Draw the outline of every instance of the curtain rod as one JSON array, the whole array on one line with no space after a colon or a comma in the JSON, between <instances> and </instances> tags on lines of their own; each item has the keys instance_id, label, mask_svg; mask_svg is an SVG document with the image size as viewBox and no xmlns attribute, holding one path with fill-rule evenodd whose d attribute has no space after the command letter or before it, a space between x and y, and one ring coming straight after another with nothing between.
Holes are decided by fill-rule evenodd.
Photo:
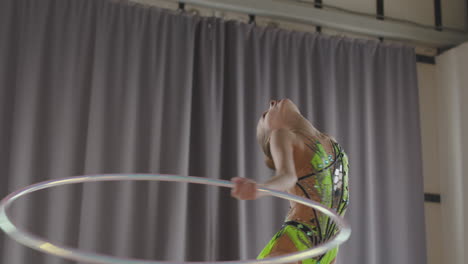
<instances>
[{"instance_id":1,"label":"curtain rod","mask_svg":"<svg viewBox=\"0 0 468 264\"><path fill-rule=\"evenodd\" d=\"M468 41L468 32L450 30L438 30L421 25L389 20L379 20L373 17L337 11L329 10L325 8L315 8L313 4L303 3L298 1L284 0L178 0L180 1L170 0L173 2L180 2L205 7L254 15L286 20L330 28L337 30L398 40L406 40L424 44L428 44L440 48L449 48Z\"/></svg>"}]
</instances>

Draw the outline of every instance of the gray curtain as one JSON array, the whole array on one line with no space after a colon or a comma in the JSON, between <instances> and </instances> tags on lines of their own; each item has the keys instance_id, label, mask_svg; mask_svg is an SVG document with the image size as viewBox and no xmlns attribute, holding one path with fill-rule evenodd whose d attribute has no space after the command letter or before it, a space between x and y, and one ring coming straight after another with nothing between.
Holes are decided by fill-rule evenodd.
<instances>
[{"instance_id":1,"label":"gray curtain","mask_svg":"<svg viewBox=\"0 0 468 264\"><path fill-rule=\"evenodd\" d=\"M346 217L352 225L352 237L340 250L339 264L425 263L425 242L417 83L414 50L407 46L261 27L213 18L203 18L172 11L146 7L119 1L90 0L0 0L0 197L21 187L40 181L84 174L117 173L166 173L224 179L242 175L263 182L274 174L266 167L255 137L256 122L271 98L290 97L319 129L335 136L349 153L351 204ZM99 253L156 260L181 260L200 261L254 258L281 225L288 207L287 201L269 197L241 203L229 196L230 189L178 183L141 182L107 182L59 187L32 194L18 201L10 212L19 226L55 242ZM40 264L75 263L34 251L17 244L2 233L0 237L0 263L5 264Z\"/></svg>"}]
</instances>

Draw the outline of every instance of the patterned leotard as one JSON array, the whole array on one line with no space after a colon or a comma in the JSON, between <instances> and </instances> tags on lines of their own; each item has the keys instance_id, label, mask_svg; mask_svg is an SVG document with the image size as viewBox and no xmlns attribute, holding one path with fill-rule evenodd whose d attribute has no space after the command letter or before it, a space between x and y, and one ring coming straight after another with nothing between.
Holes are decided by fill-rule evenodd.
<instances>
[{"instance_id":1,"label":"patterned leotard","mask_svg":"<svg viewBox=\"0 0 468 264\"><path fill-rule=\"evenodd\" d=\"M305 145L314 152L310 161L311 169L311 173L303 176L299 177L294 190L295 194L318 202L330 208L342 217L344 215L349 203L348 180L348 173L349 169L348 158L342 148L337 142L330 140L332 152L328 154L319 140L311 141ZM281 246L279 242L283 236L287 236L294 245L297 251L302 251L323 243L331 239L337 233L337 227L329 217L320 213L313 209L300 204L296 204L291 209L282 227L270 241L260 254L257 259L266 258L274 250ZM329 264L335 259L338 252L338 247L321 256L311 259L303 260L302 264Z\"/></svg>"}]
</instances>

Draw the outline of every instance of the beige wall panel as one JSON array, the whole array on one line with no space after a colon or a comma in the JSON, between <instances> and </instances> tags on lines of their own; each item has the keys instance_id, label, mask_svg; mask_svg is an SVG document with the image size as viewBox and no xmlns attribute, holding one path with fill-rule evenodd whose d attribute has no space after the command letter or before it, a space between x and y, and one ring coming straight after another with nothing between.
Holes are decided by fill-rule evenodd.
<instances>
[{"instance_id":1,"label":"beige wall panel","mask_svg":"<svg viewBox=\"0 0 468 264\"><path fill-rule=\"evenodd\" d=\"M440 193L440 179L438 171L439 158L438 157L437 130L436 115L436 78L435 80L436 72L435 65L418 63L417 66L419 94L422 146L423 170L424 180L424 191L430 193Z\"/></svg>"},{"instance_id":2,"label":"beige wall panel","mask_svg":"<svg viewBox=\"0 0 468 264\"><path fill-rule=\"evenodd\" d=\"M337 30L328 28L322 28L322 32L325 34L330 35L334 35L345 36L351 38L356 38L374 40L378 40L378 37L374 36L360 34L347 32Z\"/></svg>"},{"instance_id":3,"label":"beige wall panel","mask_svg":"<svg viewBox=\"0 0 468 264\"><path fill-rule=\"evenodd\" d=\"M445 26L460 29L467 29L467 11L466 0L441 0L442 6L442 25Z\"/></svg>"},{"instance_id":4,"label":"beige wall panel","mask_svg":"<svg viewBox=\"0 0 468 264\"><path fill-rule=\"evenodd\" d=\"M373 14L376 13L376 1L374 0L351 0L353 1L347 0L322 0L323 4L337 7L342 8L349 10L360 12Z\"/></svg>"},{"instance_id":5,"label":"beige wall panel","mask_svg":"<svg viewBox=\"0 0 468 264\"><path fill-rule=\"evenodd\" d=\"M248 23L249 19L249 15L247 14L232 12L218 11L215 15L218 17L220 17L226 20L232 20Z\"/></svg>"},{"instance_id":6,"label":"beige wall panel","mask_svg":"<svg viewBox=\"0 0 468 264\"><path fill-rule=\"evenodd\" d=\"M394 18L402 19L422 24L433 26L435 25L434 12L434 0L390 0L384 0L384 14L389 17Z\"/></svg>"},{"instance_id":7,"label":"beige wall panel","mask_svg":"<svg viewBox=\"0 0 468 264\"><path fill-rule=\"evenodd\" d=\"M444 263L442 260L442 230L443 230L441 218L441 205L437 203L425 203L426 235L427 259L427 264L439 264Z\"/></svg>"},{"instance_id":8,"label":"beige wall panel","mask_svg":"<svg viewBox=\"0 0 468 264\"><path fill-rule=\"evenodd\" d=\"M185 12L187 12L201 16L206 17L214 16L217 11L213 9L209 8L207 8L195 5L186 4L185 7Z\"/></svg>"},{"instance_id":9,"label":"beige wall panel","mask_svg":"<svg viewBox=\"0 0 468 264\"><path fill-rule=\"evenodd\" d=\"M415 51L417 54L429 56L436 56L437 54L437 50L438 49L429 47L423 46L412 45L415 46Z\"/></svg>"},{"instance_id":10,"label":"beige wall panel","mask_svg":"<svg viewBox=\"0 0 468 264\"><path fill-rule=\"evenodd\" d=\"M292 22L284 20L268 18L269 17L256 17L256 23L258 26L267 27L276 27L285 29L289 30L307 32L314 32L316 31L316 27L314 25L299 23Z\"/></svg>"},{"instance_id":11,"label":"beige wall panel","mask_svg":"<svg viewBox=\"0 0 468 264\"><path fill-rule=\"evenodd\" d=\"M178 5L178 3L173 1L161 0L132 0L129 2L133 2L151 6L156 6L161 8L172 9L177 9Z\"/></svg>"}]
</instances>

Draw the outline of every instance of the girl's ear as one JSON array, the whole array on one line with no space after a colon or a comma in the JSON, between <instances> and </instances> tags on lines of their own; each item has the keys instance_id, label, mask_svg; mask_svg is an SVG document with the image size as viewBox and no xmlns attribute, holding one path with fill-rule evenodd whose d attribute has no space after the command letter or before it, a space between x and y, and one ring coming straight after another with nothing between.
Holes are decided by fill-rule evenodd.
<instances>
[{"instance_id":1,"label":"girl's ear","mask_svg":"<svg viewBox=\"0 0 468 264\"><path fill-rule=\"evenodd\" d=\"M276 170L275 165L273 159L269 158L270 157L265 157L265 162L268 168L273 169L271 170Z\"/></svg>"}]
</instances>

